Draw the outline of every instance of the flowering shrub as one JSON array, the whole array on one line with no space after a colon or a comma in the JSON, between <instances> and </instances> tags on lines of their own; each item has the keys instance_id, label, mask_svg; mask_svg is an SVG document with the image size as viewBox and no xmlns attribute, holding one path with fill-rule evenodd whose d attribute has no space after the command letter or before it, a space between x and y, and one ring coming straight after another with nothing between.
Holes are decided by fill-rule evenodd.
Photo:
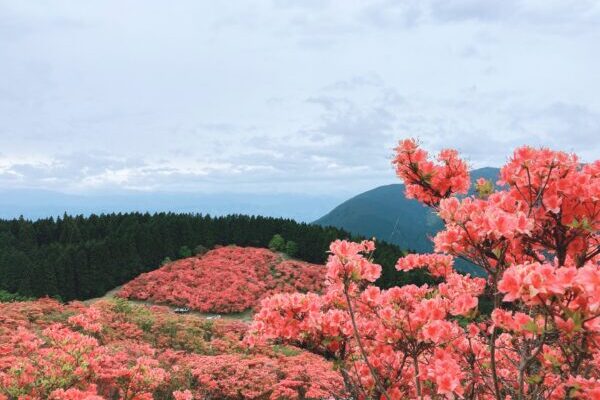
<instances>
[{"instance_id":1,"label":"flowering shrub","mask_svg":"<svg viewBox=\"0 0 600 400\"><path fill-rule=\"evenodd\" d=\"M230 354L213 357L199 357L194 361L193 374L203 386L202 393L204 399L260 399L264 398L277 399L324 399L341 392L342 384L339 375L327 364L322 362L322 358L312 355L298 352L298 355L282 356L276 358L265 356L246 357L238 354Z\"/></svg>"},{"instance_id":2,"label":"flowering shrub","mask_svg":"<svg viewBox=\"0 0 600 400\"><path fill-rule=\"evenodd\" d=\"M274 293L289 292L320 292L323 288L325 267L294 260L284 260L277 254L265 249L247 247L227 246L210 251L200 258L189 258L170 263L157 270L141 275L124 286L119 293L121 297L189 307L202 312L227 313L244 311L257 306L261 299Z\"/></svg>"},{"instance_id":3,"label":"flowering shrub","mask_svg":"<svg viewBox=\"0 0 600 400\"><path fill-rule=\"evenodd\" d=\"M358 399L449 398L482 399L600 399L600 160L583 166L575 155L543 149L519 148L501 171L498 191L494 192L492 183L481 180L476 183L477 196L465 196L470 185L467 167L453 150L443 150L434 163L413 139L399 143L394 161L397 173L406 185L406 194L434 208L445 223L445 228L434 237L435 254L406 256L398 261L397 270L424 268L441 281L437 286L407 286L381 290L371 284L379 276L380 267L372 262L373 242L353 243L338 241L331 244L326 276L328 285L325 294L279 294L264 300L251 330L250 343L272 340L296 345L334 360L349 392ZM454 257L470 260L487 272L487 279L458 274L452 267ZM491 297L493 305L492 315L481 315L477 308L480 295Z\"/></svg>"},{"instance_id":4,"label":"flowering shrub","mask_svg":"<svg viewBox=\"0 0 600 400\"><path fill-rule=\"evenodd\" d=\"M259 347L249 350L242 340L248 328L242 321L208 320L192 316L177 316L166 307L134 305L124 300L100 301L88 307L81 303L61 304L53 300L42 299L34 302L0 303L0 400L31 400L35 399L74 400L122 399L131 400L171 399L180 400L205 399L308 399L324 398L343 389L342 381L325 359L294 348Z\"/></svg>"}]
</instances>

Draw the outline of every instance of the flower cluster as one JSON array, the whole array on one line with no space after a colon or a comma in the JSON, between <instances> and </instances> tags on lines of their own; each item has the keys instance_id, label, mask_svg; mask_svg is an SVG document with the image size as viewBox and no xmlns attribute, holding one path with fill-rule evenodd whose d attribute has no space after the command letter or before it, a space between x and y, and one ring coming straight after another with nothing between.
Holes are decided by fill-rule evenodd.
<instances>
[{"instance_id":1,"label":"flower cluster","mask_svg":"<svg viewBox=\"0 0 600 400\"><path fill-rule=\"evenodd\" d=\"M227 246L210 251L200 258L193 257L173 262L151 272L143 274L126 284L119 293L120 297L188 307L203 312L225 313L240 312L257 306L262 298L276 293L289 292L320 292L323 288L325 270L322 266L294 260L283 260L280 255L265 249L247 247Z\"/></svg>"},{"instance_id":2,"label":"flower cluster","mask_svg":"<svg viewBox=\"0 0 600 400\"><path fill-rule=\"evenodd\" d=\"M419 147L415 139L407 139L400 142L396 149L396 156L393 161L397 174L405 183L407 197L417 199L428 205L438 204L440 200L456 193L467 194L470 184L467 164L459 158L456 150L446 149L441 151L437 156L438 164L429 160L427 152Z\"/></svg>"},{"instance_id":3,"label":"flower cluster","mask_svg":"<svg viewBox=\"0 0 600 400\"><path fill-rule=\"evenodd\" d=\"M243 392L244 398L285 399L325 398L344 391L341 379L333 370L331 364L322 358L292 347L274 346L256 346L250 351L242 340L248 327L244 322L232 320L207 320L194 316L177 316L165 307L135 305L124 300L100 301L88 307L81 303L61 304L53 300L43 299L31 302L0 303L0 400L8 399L95 400L107 399L150 400L158 398L185 400L213 398L238 400Z\"/></svg>"},{"instance_id":4,"label":"flower cluster","mask_svg":"<svg viewBox=\"0 0 600 400\"><path fill-rule=\"evenodd\" d=\"M484 279L460 275L451 270L452 257L433 255L409 258L400 268L431 267L436 276L446 276L446 282L437 288L411 285L383 290L369 284L379 276L380 269L367 258L374 249L373 242L356 243L337 240L331 244L327 276L329 285L325 294L280 294L264 300L261 311L256 315L251 333L252 341L281 340L333 358L342 370L347 385L355 388L355 395L360 398L368 394L368 398L375 398L382 393L381 382L386 382L386 391L397 394L398 398L409 396L414 397L417 393L411 378L418 374L420 383L431 393L460 393L462 376L466 374L457 360L462 357L462 351L468 347L462 327L450 317L474 314L485 285Z\"/></svg>"},{"instance_id":5,"label":"flower cluster","mask_svg":"<svg viewBox=\"0 0 600 400\"><path fill-rule=\"evenodd\" d=\"M71 388L66 390L60 389L55 390L50 394L49 399L52 400L103 400L103 397L97 395L96 385L90 385L87 389L82 390L75 388Z\"/></svg>"},{"instance_id":6,"label":"flower cluster","mask_svg":"<svg viewBox=\"0 0 600 400\"><path fill-rule=\"evenodd\" d=\"M453 264L454 260L451 256L440 254L410 254L397 260L396 268L401 271L409 271L416 268L427 268L431 275L435 277L447 277L453 270Z\"/></svg>"},{"instance_id":7,"label":"flower cluster","mask_svg":"<svg viewBox=\"0 0 600 400\"><path fill-rule=\"evenodd\" d=\"M369 258L373 244L338 242L332 244L327 273L328 287L324 295L282 294L264 300L252 328L250 342L275 341L293 344L334 359L353 398L399 399L404 398L434 399L443 398L496 399L597 399L600 392L600 160L582 166L575 155L544 149L518 148L502 170L497 186L481 179L476 185L476 196L464 196L470 184L466 166L454 151L443 150L435 165L413 139L400 142L394 162L398 175L406 183L406 195L431 206L445 223L445 228L434 237L436 254L409 255L397 261L397 270L425 269L440 282L434 285L394 287L383 291L371 284L378 277L379 269ZM487 279L461 275L453 270L454 257L470 260L486 273ZM479 303L482 297L491 308L489 315L480 312Z\"/></svg>"},{"instance_id":8,"label":"flower cluster","mask_svg":"<svg viewBox=\"0 0 600 400\"><path fill-rule=\"evenodd\" d=\"M373 252L375 248L373 241L364 241L360 243L349 242L347 241L337 240L330 244L330 254L327 265L327 278L330 283L345 282L366 280L373 283L380 275L382 267L371 262L362 255L362 253Z\"/></svg>"},{"instance_id":9,"label":"flower cluster","mask_svg":"<svg viewBox=\"0 0 600 400\"><path fill-rule=\"evenodd\" d=\"M291 350L290 354L273 357L258 355L250 358L237 354L222 355L213 357L197 357L193 363L192 374L202 386L201 392L202 398L245 399L253 399L266 398L264 394L269 394L269 398L276 399L319 399L328 398L337 393L341 393L342 382L338 374L334 372L330 366L322 362L322 358L314 355Z\"/></svg>"}]
</instances>

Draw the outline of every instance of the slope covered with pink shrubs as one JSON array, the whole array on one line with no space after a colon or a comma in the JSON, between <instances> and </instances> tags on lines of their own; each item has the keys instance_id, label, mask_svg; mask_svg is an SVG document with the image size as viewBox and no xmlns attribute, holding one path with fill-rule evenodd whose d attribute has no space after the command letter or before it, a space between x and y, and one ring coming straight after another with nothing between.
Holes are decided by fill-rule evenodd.
<instances>
[{"instance_id":1,"label":"slope covered with pink shrubs","mask_svg":"<svg viewBox=\"0 0 600 400\"><path fill-rule=\"evenodd\" d=\"M221 320L212 321L194 316L177 316L166 307L135 305L120 299L100 301L89 307L81 303L61 304L53 300L43 299L31 302L0 303L0 400L35 400L39 399L66 400L94 400L109 399L142 400L163 399L167 400L216 399L313 399L326 398L340 391L343 385L332 365L320 357L292 347L247 347L242 340L248 326L244 322Z\"/></svg>"},{"instance_id":2,"label":"slope covered with pink shrubs","mask_svg":"<svg viewBox=\"0 0 600 400\"><path fill-rule=\"evenodd\" d=\"M151 272L143 274L131 281L122 288L118 296L125 298L150 301L156 303L184 306L202 312L227 313L244 311L258 306L261 299L276 293L301 292L321 292L324 284L325 267L295 260L287 260L278 254L266 249L248 247L228 246L215 249L200 257L193 257L173 262Z\"/></svg>"}]
</instances>

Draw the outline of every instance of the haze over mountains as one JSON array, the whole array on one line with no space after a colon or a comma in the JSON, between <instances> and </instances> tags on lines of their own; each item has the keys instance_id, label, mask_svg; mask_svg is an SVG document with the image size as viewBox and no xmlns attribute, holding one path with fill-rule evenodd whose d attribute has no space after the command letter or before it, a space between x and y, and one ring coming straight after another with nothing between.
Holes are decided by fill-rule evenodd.
<instances>
[{"instance_id":1,"label":"haze over mountains","mask_svg":"<svg viewBox=\"0 0 600 400\"><path fill-rule=\"evenodd\" d=\"M340 196L331 196L303 194L248 194L230 193L208 194L177 192L144 192L126 191L111 193L76 195L47 190L29 189L0 189L0 218L16 218L22 215L26 218L35 219L61 215L66 212L71 215L83 214L83 215L130 211L151 212L168 211L172 212L209 214L214 216L230 214L243 214L290 218L303 222L310 222L320 217L345 199Z\"/></svg>"}]
</instances>

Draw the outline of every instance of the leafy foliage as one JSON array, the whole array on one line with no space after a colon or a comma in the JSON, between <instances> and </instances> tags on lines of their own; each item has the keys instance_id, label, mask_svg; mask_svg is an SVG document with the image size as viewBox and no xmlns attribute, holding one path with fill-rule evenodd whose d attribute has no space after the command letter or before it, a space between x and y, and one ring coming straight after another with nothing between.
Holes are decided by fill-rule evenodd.
<instances>
[{"instance_id":1,"label":"leafy foliage","mask_svg":"<svg viewBox=\"0 0 600 400\"><path fill-rule=\"evenodd\" d=\"M289 257L294 257L298 252L298 244L292 240L287 241L279 234L275 234L271 240L268 247L273 251L286 253Z\"/></svg>"},{"instance_id":2,"label":"leafy foliage","mask_svg":"<svg viewBox=\"0 0 600 400\"><path fill-rule=\"evenodd\" d=\"M33 299L28 297L17 294L10 293L3 290L0 290L0 302L26 301L31 300Z\"/></svg>"},{"instance_id":3,"label":"leafy foliage","mask_svg":"<svg viewBox=\"0 0 600 400\"><path fill-rule=\"evenodd\" d=\"M284 251L285 249L285 239L279 234L275 234L269 243L268 248L272 250L273 251Z\"/></svg>"},{"instance_id":4,"label":"leafy foliage","mask_svg":"<svg viewBox=\"0 0 600 400\"><path fill-rule=\"evenodd\" d=\"M289 240L286 244L284 252L289 256L292 257L294 257L298 251L298 246L296 243L296 242Z\"/></svg>"},{"instance_id":5,"label":"leafy foliage","mask_svg":"<svg viewBox=\"0 0 600 400\"><path fill-rule=\"evenodd\" d=\"M187 258L192 256L192 250L187 246L181 246L178 252L179 259L180 258Z\"/></svg>"}]
</instances>

